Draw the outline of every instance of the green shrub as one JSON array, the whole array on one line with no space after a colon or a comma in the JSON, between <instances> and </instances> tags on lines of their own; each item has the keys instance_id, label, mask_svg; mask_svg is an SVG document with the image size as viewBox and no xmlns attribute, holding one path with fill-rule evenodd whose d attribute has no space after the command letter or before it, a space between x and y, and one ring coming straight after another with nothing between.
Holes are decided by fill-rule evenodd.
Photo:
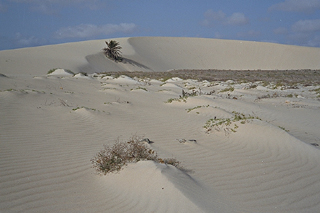
<instances>
[{"instance_id":1,"label":"green shrub","mask_svg":"<svg viewBox=\"0 0 320 213\"><path fill-rule=\"evenodd\" d=\"M234 87L229 87L227 88L226 88L220 91L221 92L229 92L227 91L233 92L234 91Z\"/></svg>"}]
</instances>

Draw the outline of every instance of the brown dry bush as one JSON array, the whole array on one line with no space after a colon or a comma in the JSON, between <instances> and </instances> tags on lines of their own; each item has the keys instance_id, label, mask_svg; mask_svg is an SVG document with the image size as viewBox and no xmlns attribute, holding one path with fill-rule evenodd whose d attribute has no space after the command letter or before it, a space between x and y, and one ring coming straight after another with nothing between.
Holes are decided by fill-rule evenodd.
<instances>
[{"instance_id":1,"label":"brown dry bush","mask_svg":"<svg viewBox=\"0 0 320 213\"><path fill-rule=\"evenodd\" d=\"M118 171L124 166L128 163L134 163L143 160L151 160L158 163L170 164L180 169L180 162L173 158L164 159L158 158L157 153L153 150L147 147L145 143L141 142L141 139L135 136L131 138L126 142L120 142L118 141L114 144L112 146L104 145L104 149L97 153L93 159L91 159L93 166L99 174L106 174L111 172Z\"/></svg>"}]
</instances>

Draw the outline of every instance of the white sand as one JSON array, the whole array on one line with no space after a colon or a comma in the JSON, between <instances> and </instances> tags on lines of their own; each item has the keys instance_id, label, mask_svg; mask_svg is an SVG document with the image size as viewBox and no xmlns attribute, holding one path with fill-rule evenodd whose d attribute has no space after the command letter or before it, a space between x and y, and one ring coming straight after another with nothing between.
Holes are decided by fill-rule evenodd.
<instances>
[{"instance_id":1,"label":"white sand","mask_svg":"<svg viewBox=\"0 0 320 213\"><path fill-rule=\"evenodd\" d=\"M98 53L104 41L85 42L0 52L0 93L0 212L233 212L318 212L320 208L320 150L311 143L320 143L320 104L315 91L309 91L320 87L298 85L298 89L267 88L261 83L255 88L249 88L251 83L235 84L228 82L200 82L175 78L168 80L166 84L156 80L133 79L125 76L113 79L98 74L86 76L79 75L73 76L47 75L47 71L56 67L76 71L104 65L122 69L124 65L108 61ZM129 39L122 38L126 46L123 51L126 57L154 70L201 67L239 65L239 69L259 67L263 69L275 67L320 68L313 56L319 58L319 49L260 43L198 39L203 46L206 42L209 49L197 51L194 45L183 46L193 39L168 39L175 50L186 48L182 56L159 54L169 47L163 43L169 38L139 38ZM116 139L125 140L135 134L146 137L155 142L150 146L162 157L175 157L186 168L193 171L187 173L170 166L148 162L130 164L117 174L97 175L91 165L90 159L107 144L113 144ZM240 55L235 56L233 63L224 51L218 61L210 61L205 55L216 50L220 44L220 51L235 48L250 57L265 53L271 54L276 47L277 57L255 58L262 61L241 61ZM233 118L233 111L261 118L250 119L242 124L240 120L228 126L222 126L207 133L204 127L207 121L215 117L219 119ZM211 95L190 96L186 101L166 103L170 98L179 98L181 91L195 86L203 92L216 91ZM142 70L137 65L127 64L128 69ZM232 92L219 92L231 86L236 89ZM159 41L157 48L148 48L155 40ZM196 54L201 56L202 62L197 61ZM179 143L178 139L186 139L186 143ZM246 45L246 51L242 50L239 45Z\"/></svg>"},{"instance_id":2,"label":"white sand","mask_svg":"<svg viewBox=\"0 0 320 213\"><path fill-rule=\"evenodd\" d=\"M290 69L320 69L320 48L315 48L284 45L270 43L212 39L188 38L146 37L139 37L135 38L117 38L121 46L124 59L123 63L117 63L107 59L101 50L105 47L105 40L100 40L80 42L13 50L0 51L1 74L18 75L42 75L50 70L54 68L61 68L68 69L76 73L81 72L93 73L94 72L117 71L165 71L175 69L223 69L252 70L256 69L267 70L277 69L281 70Z\"/></svg>"}]
</instances>

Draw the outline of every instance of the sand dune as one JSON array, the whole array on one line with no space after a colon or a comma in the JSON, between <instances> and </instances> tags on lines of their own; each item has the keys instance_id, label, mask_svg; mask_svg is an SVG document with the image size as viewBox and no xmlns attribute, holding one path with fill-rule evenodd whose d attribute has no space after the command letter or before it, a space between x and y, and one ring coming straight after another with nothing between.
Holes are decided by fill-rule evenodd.
<instances>
[{"instance_id":1,"label":"sand dune","mask_svg":"<svg viewBox=\"0 0 320 213\"><path fill-rule=\"evenodd\" d=\"M114 39L120 42L124 59L122 63L116 63L106 58L102 52L102 50L105 46L104 40L89 41L46 46L13 50L0 51L1 74L34 75L32 74L41 75L54 68L61 68L68 69L74 72L85 72L89 73L111 71L165 71L175 69L223 69L252 70L256 69L267 70L277 69L281 70L290 69L320 69L319 56L320 58L320 48L315 48L294 46L269 43L214 39L188 38L146 37L139 37L135 38L122 38Z\"/></svg>"},{"instance_id":2,"label":"sand dune","mask_svg":"<svg viewBox=\"0 0 320 213\"><path fill-rule=\"evenodd\" d=\"M190 58L188 50L174 61L167 55L157 56L163 49L189 43L194 39L169 39L170 46L146 48L154 43L153 39L166 43L168 38L140 38L118 40L126 41L123 53L132 62L125 64L110 62L100 52L102 40L52 46L19 50L1 51L0 104L0 212L233 212L289 212L318 212L320 208L320 152L318 147L320 140L319 85L308 85L296 84L294 88L259 82L248 82L244 83L232 81L212 82L171 78L164 82L159 80L132 78L126 76L112 77L101 74L69 75L62 69L47 76L48 68L58 67L75 71L83 69L98 70L105 66L128 70L142 66L142 70L164 70L183 66L196 66L200 60ZM90 160L103 148L103 144L112 144L118 139L123 142L133 135L146 137L155 142L149 145L163 158L175 157L186 170L180 170L172 166L146 161L129 164L118 173L98 175L92 167ZM305 51L316 55L318 49L259 43L242 42L246 45L252 44L252 54L260 44L269 54L273 48L297 49L295 57ZM207 41L210 48L222 42L227 46L238 41L224 41L200 39L200 44ZM207 69L212 62L198 51L204 61L199 64ZM58 51L69 50L70 58L62 54L55 55L53 50ZM181 98L182 90L195 96ZM311 66L317 65L309 58L304 60ZM284 58L283 65L290 66L289 62ZM294 60L293 65L304 64ZM247 61L247 66L253 66L256 61L251 64ZM40 53L48 50L48 55ZM239 63L240 68L246 64ZM226 58L225 65L230 63Z\"/></svg>"}]
</instances>

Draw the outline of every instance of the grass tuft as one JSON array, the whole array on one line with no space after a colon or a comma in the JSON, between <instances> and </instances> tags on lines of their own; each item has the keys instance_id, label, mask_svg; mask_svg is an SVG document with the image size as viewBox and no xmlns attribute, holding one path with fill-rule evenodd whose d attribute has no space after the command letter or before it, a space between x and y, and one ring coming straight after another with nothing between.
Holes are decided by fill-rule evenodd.
<instances>
[{"instance_id":1,"label":"grass tuft","mask_svg":"<svg viewBox=\"0 0 320 213\"><path fill-rule=\"evenodd\" d=\"M228 87L224 89L219 92L229 92L227 91L232 92L234 91L234 87Z\"/></svg>"}]
</instances>

